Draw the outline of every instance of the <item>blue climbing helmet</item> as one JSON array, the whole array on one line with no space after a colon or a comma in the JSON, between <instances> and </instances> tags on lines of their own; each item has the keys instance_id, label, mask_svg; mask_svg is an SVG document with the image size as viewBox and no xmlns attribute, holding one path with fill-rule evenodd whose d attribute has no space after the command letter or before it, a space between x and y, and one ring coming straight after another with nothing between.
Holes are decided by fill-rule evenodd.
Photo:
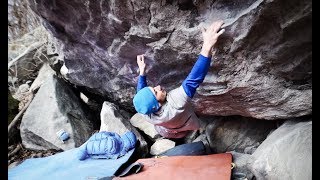
<instances>
[{"instance_id":1,"label":"blue climbing helmet","mask_svg":"<svg viewBox=\"0 0 320 180\"><path fill-rule=\"evenodd\" d=\"M133 103L136 110L138 112L142 114L150 114L158 111L160 107L159 104L159 103L156 98L152 91L151 91L149 87L145 87L143 88L137 92L133 99Z\"/></svg>"}]
</instances>

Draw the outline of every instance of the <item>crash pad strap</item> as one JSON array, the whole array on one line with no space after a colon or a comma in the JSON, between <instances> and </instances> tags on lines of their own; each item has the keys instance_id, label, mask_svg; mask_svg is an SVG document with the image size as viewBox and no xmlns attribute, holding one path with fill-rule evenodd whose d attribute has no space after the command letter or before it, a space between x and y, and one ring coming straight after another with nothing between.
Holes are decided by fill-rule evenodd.
<instances>
[{"instance_id":1,"label":"crash pad strap","mask_svg":"<svg viewBox=\"0 0 320 180\"><path fill-rule=\"evenodd\" d=\"M137 162L135 163L134 163L129 166L120 174L119 173L119 177L123 177L129 175L133 173L138 173L141 169L142 171L143 165L143 164Z\"/></svg>"},{"instance_id":2,"label":"crash pad strap","mask_svg":"<svg viewBox=\"0 0 320 180\"><path fill-rule=\"evenodd\" d=\"M199 179L208 179L209 176L211 179L230 180L231 176L231 171L232 155L229 153L220 153L222 154L217 154L197 156L174 156L168 157L152 158L140 159L135 162L143 164L142 170L136 174L132 174L128 176L122 177L116 177L113 179L126 179L130 180L139 179L173 179L178 180Z\"/></svg>"}]
</instances>

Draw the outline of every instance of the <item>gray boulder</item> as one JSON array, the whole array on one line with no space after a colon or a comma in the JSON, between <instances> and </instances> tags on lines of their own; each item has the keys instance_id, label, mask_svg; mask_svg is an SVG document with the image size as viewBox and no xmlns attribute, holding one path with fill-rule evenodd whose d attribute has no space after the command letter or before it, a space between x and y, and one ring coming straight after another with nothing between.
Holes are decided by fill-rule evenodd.
<instances>
[{"instance_id":1,"label":"gray boulder","mask_svg":"<svg viewBox=\"0 0 320 180\"><path fill-rule=\"evenodd\" d=\"M131 117L130 122L133 126L139 129L145 133L147 135L154 140L162 136L155 130L154 125L148 122L141 114L137 113L135 115Z\"/></svg>"},{"instance_id":2,"label":"gray boulder","mask_svg":"<svg viewBox=\"0 0 320 180\"><path fill-rule=\"evenodd\" d=\"M176 143L173 141L169 139L163 138L161 139L157 139L155 143L150 147L150 154L153 155L159 155L172 148L174 148Z\"/></svg>"},{"instance_id":3,"label":"gray boulder","mask_svg":"<svg viewBox=\"0 0 320 180\"><path fill-rule=\"evenodd\" d=\"M248 161L252 158L252 155L241 153L239 153L235 151L231 151L233 161L232 159L232 161L234 164L235 165L233 169L232 170L232 178L230 179L234 179L237 180L236 176L237 177L243 177L247 178L247 180L252 180L254 176L250 170L249 169L247 163L248 165ZM238 178L240 179L242 178ZM243 180L245 180L244 178Z\"/></svg>"},{"instance_id":4,"label":"gray boulder","mask_svg":"<svg viewBox=\"0 0 320 180\"><path fill-rule=\"evenodd\" d=\"M44 63L42 67L40 69L38 73L38 75L36 79L35 79L30 87L30 91L35 92L37 90L38 90L48 77L54 75L52 74L56 74L51 68L48 63Z\"/></svg>"},{"instance_id":5,"label":"gray boulder","mask_svg":"<svg viewBox=\"0 0 320 180\"><path fill-rule=\"evenodd\" d=\"M252 157L248 163L249 168L258 180L262 179L283 180L312 180L312 121L299 122L293 121L287 121L280 127L273 132L257 149L252 155Z\"/></svg>"},{"instance_id":6,"label":"gray boulder","mask_svg":"<svg viewBox=\"0 0 320 180\"><path fill-rule=\"evenodd\" d=\"M90 113L81 102L80 98L76 96L73 91L66 82L58 78L54 75L50 75L40 88L23 116L20 127L21 138L24 147L36 150L58 149L66 150L78 147L84 143L91 135L94 130L94 124L91 118ZM70 135L70 139L69 139L63 143L58 137L56 133L62 129Z\"/></svg>"},{"instance_id":7,"label":"gray boulder","mask_svg":"<svg viewBox=\"0 0 320 180\"><path fill-rule=\"evenodd\" d=\"M270 132L271 131L276 128L276 121L263 121L255 119L243 117L215 117L211 123L207 125L205 133L209 142L211 150L215 153L223 153L227 151L234 151L242 153L252 154L257 147L262 143Z\"/></svg>"},{"instance_id":8,"label":"gray boulder","mask_svg":"<svg viewBox=\"0 0 320 180\"><path fill-rule=\"evenodd\" d=\"M128 131L132 131L137 137L137 140L138 138L140 145L139 143L138 149L141 156L145 156L149 151L147 145L147 143L144 138L135 128L135 127L130 124L130 114L127 112L123 110L119 109L120 108L116 105L112 103L105 101L103 104L100 115L101 119L100 131L114 132L119 134L122 135Z\"/></svg>"}]
</instances>

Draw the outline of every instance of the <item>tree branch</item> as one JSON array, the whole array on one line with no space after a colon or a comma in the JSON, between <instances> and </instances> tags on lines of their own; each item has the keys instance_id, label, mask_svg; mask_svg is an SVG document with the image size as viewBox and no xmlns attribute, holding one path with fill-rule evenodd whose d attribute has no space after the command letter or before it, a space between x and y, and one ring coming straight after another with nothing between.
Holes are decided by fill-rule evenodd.
<instances>
[{"instance_id":1,"label":"tree branch","mask_svg":"<svg viewBox=\"0 0 320 180\"><path fill-rule=\"evenodd\" d=\"M16 148L10 153L8 154L8 158L12 156L18 152L22 147L21 144L18 144Z\"/></svg>"},{"instance_id":2,"label":"tree branch","mask_svg":"<svg viewBox=\"0 0 320 180\"><path fill-rule=\"evenodd\" d=\"M11 130L17 123L20 119L20 118L22 115L26 110L32 101L34 96L33 92L31 92L31 96L29 100L25 106L23 108L15 117L9 125L8 128L8 135L11 131Z\"/></svg>"},{"instance_id":3,"label":"tree branch","mask_svg":"<svg viewBox=\"0 0 320 180\"><path fill-rule=\"evenodd\" d=\"M12 60L8 63L8 68L9 70L11 66L22 57L26 54L39 47L43 44L45 43L41 42L37 42L32 44L24 51L24 52L17 57Z\"/></svg>"}]
</instances>

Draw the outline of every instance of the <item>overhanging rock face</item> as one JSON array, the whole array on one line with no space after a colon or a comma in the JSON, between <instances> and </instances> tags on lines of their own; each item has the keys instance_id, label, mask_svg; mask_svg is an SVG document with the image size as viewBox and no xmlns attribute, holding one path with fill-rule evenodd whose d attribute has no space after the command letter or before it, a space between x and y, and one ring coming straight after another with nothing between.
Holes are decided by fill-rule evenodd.
<instances>
[{"instance_id":1,"label":"overhanging rock face","mask_svg":"<svg viewBox=\"0 0 320 180\"><path fill-rule=\"evenodd\" d=\"M67 79L74 84L86 87L96 94L107 96L125 107L133 110L132 99L135 93L135 88L138 75L136 61L136 55L145 53L147 58L147 70L149 85L161 84L168 90L178 87L191 69L201 48L202 40L200 26L206 25L215 20L221 19L225 21L225 32L218 41L212 65L207 76L194 99L197 113L207 115L237 115L265 119L274 119L294 117L305 115L312 113L312 21L312 1L284 0L263 1L259 0L223 1L145 1L141 0L133 1L120 0L116 1L86 1L76 0L65 1L35 0L30 2L32 9L44 19L44 25L60 42L59 46L64 48L58 53L64 55L64 72Z\"/></svg>"}]
</instances>

